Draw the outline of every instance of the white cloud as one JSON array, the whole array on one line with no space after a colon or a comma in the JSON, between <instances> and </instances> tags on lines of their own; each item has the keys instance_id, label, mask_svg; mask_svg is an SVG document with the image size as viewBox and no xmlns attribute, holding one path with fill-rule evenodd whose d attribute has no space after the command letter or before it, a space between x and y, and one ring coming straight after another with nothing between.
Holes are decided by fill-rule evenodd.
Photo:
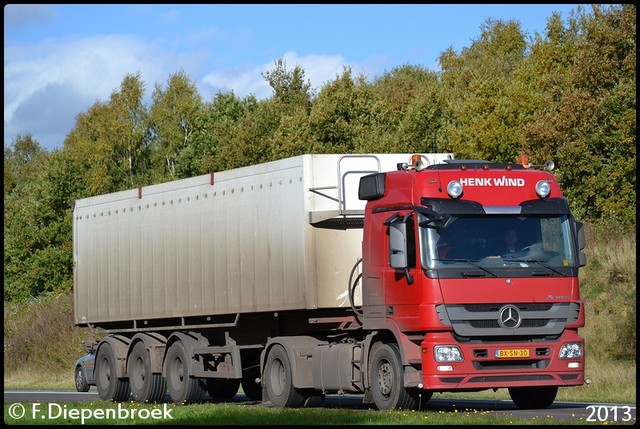
<instances>
[{"instance_id":1,"label":"white cloud","mask_svg":"<svg viewBox=\"0 0 640 429\"><path fill-rule=\"evenodd\" d=\"M30 133L43 147L49 150L62 147L67 134L73 129L77 115L87 111L96 101L108 101L112 92L118 90L125 76L139 73L146 86L145 104L150 105L152 92L156 84L165 85L171 75L183 70L197 86L203 100L211 100L215 92L232 92L240 98L253 93L259 100L270 97L273 92L262 74L274 69L276 59L258 66L249 66L243 69L224 69L212 72L201 78L199 73L212 56L206 48L182 53L167 51L164 45L147 43L133 36L112 35L68 40L50 40L30 45L5 44L4 107L4 146L10 145L18 135ZM345 66L351 67L354 76L359 75L365 67L350 63L340 55L312 55L298 56L294 51L282 54L287 71L299 66L304 70L305 78L316 92L324 85L342 74Z\"/></svg>"},{"instance_id":2,"label":"white cloud","mask_svg":"<svg viewBox=\"0 0 640 429\"><path fill-rule=\"evenodd\" d=\"M75 117L99 100L107 101L113 91L117 90L126 75L139 73L146 86L148 99L155 83L164 83L170 75L182 70L189 75L205 61L207 54L201 52L187 55L165 52L160 47L148 44L129 36L100 36L76 40L46 41L37 45L5 45L4 104L4 145L10 145L17 135L29 133L47 149L61 147L66 134L74 127Z\"/></svg>"}]
</instances>

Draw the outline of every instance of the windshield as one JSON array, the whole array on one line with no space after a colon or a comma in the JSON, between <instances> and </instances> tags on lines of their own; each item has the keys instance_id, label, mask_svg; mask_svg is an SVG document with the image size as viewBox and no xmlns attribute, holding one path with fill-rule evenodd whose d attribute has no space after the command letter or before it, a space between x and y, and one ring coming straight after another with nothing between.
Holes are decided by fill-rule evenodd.
<instances>
[{"instance_id":1,"label":"windshield","mask_svg":"<svg viewBox=\"0 0 640 429\"><path fill-rule=\"evenodd\" d=\"M528 267L543 266L551 270L576 266L575 252L572 244L570 222L566 215L531 215L518 217L499 215L470 216L452 216L444 226L432 227L426 226L421 228L421 260L423 267L430 269L451 268L467 268L471 265L480 268L496 268L517 265L524 268ZM424 221L423 225L430 224Z\"/></svg>"}]
</instances>

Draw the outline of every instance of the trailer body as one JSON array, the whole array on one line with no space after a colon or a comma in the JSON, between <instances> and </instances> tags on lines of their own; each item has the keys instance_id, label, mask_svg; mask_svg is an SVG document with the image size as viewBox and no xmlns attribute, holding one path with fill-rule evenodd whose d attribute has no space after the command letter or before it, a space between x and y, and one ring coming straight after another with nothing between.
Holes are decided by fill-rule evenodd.
<instances>
[{"instance_id":1,"label":"trailer body","mask_svg":"<svg viewBox=\"0 0 640 429\"><path fill-rule=\"evenodd\" d=\"M407 154L386 154L382 155L307 155L125 191L77 200L74 209L74 283L76 324L141 327L151 324L157 326L174 323L179 319L199 318L213 315L341 307L349 307L346 289L349 272L361 254L362 218L364 203L358 199L359 180L363 175L396 168L397 163L407 161ZM431 162L438 162L451 154L433 155Z\"/></svg>"}]
</instances>

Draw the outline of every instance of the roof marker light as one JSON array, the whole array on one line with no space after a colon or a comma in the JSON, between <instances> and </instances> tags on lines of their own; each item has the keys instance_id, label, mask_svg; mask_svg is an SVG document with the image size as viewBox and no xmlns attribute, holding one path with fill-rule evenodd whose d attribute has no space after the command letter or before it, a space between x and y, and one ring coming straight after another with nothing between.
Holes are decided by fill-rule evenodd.
<instances>
[{"instance_id":1,"label":"roof marker light","mask_svg":"<svg viewBox=\"0 0 640 429\"><path fill-rule=\"evenodd\" d=\"M451 198L456 199L460 197L463 191L463 189L461 183L455 180L452 180L447 186L447 191L449 195Z\"/></svg>"},{"instance_id":2,"label":"roof marker light","mask_svg":"<svg viewBox=\"0 0 640 429\"><path fill-rule=\"evenodd\" d=\"M535 184L536 194L541 198L545 198L549 196L550 192L550 186L548 181L546 180L540 180Z\"/></svg>"}]
</instances>

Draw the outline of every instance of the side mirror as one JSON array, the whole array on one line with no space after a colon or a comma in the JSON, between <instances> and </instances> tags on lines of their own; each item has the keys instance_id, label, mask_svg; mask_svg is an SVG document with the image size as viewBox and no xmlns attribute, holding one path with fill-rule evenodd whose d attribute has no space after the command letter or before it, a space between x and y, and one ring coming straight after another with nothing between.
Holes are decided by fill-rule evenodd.
<instances>
[{"instance_id":1,"label":"side mirror","mask_svg":"<svg viewBox=\"0 0 640 429\"><path fill-rule=\"evenodd\" d=\"M579 221L575 221L575 225L577 237L579 251L579 266L582 267L586 265L586 254L582 251L586 246L586 240L584 230L584 224Z\"/></svg>"},{"instance_id":2,"label":"side mirror","mask_svg":"<svg viewBox=\"0 0 640 429\"><path fill-rule=\"evenodd\" d=\"M407 226L405 220L391 223L389 226L389 263L392 268L403 270L407 279L408 284L413 284L414 280L409 272L408 265L407 232Z\"/></svg>"},{"instance_id":3,"label":"side mirror","mask_svg":"<svg viewBox=\"0 0 640 429\"><path fill-rule=\"evenodd\" d=\"M389 234L389 249L390 267L397 269L404 269L408 267L406 232L406 224L403 222L396 222L390 225Z\"/></svg>"}]
</instances>

